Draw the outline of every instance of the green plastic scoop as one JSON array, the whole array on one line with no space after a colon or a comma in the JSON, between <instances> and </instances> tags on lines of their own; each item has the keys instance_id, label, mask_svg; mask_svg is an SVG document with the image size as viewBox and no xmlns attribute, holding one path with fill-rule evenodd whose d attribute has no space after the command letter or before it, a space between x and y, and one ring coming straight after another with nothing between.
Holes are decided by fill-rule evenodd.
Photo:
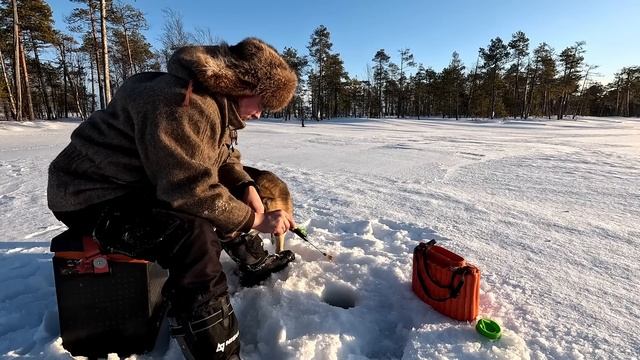
<instances>
[{"instance_id":1,"label":"green plastic scoop","mask_svg":"<svg viewBox=\"0 0 640 360\"><path fill-rule=\"evenodd\" d=\"M486 337L492 340L496 340L500 339L501 335L501 329L499 325L494 321L490 319L479 319L475 327L477 332Z\"/></svg>"}]
</instances>

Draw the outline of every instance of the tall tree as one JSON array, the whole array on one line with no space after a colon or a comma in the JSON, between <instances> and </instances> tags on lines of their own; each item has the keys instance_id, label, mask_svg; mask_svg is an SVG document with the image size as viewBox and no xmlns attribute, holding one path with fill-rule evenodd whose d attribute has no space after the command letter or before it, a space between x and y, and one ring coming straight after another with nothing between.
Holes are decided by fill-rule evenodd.
<instances>
[{"instance_id":1,"label":"tall tree","mask_svg":"<svg viewBox=\"0 0 640 360\"><path fill-rule=\"evenodd\" d=\"M388 68L390 60L390 56L386 54L385 49L381 49L377 51L372 60L374 63L373 71L374 83L377 93L377 104L376 104L378 112L377 115L380 119L384 116L383 111L383 98L382 96L385 83L389 76L388 72Z\"/></svg>"},{"instance_id":2,"label":"tall tree","mask_svg":"<svg viewBox=\"0 0 640 360\"><path fill-rule=\"evenodd\" d=\"M52 108L52 103L49 94L49 86L43 72L42 63L40 59L40 50L49 47L55 40L55 36L53 28L53 22L52 11L49 5L42 0L18 0L18 9L20 21L23 47L33 53L34 61L27 61L27 54L20 55L25 57L25 61L35 72L37 76L37 88L40 98L38 104L38 108L45 108L47 118L52 119L55 115ZM32 88L30 86L26 94L29 96Z\"/></svg>"},{"instance_id":3,"label":"tall tree","mask_svg":"<svg viewBox=\"0 0 640 360\"><path fill-rule=\"evenodd\" d=\"M113 86L117 87L129 76L133 73L144 71L154 70L159 71L160 65L156 56L153 51L151 46L147 41L143 34L137 31L133 31L126 37L120 29L114 28L111 35L110 44L111 49L110 54L110 60L112 80ZM130 53L126 50L129 45L131 51Z\"/></svg>"},{"instance_id":4,"label":"tall tree","mask_svg":"<svg viewBox=\"0 0 640 360\"><path fill-rule=\"evenodd\" d=\"M405 114L405 106L404 102L405 94L405 87L407 79L404 71L408 68L412 68L416 66L416 64L414 60L414 56L408 48L403 49L399 50L400 57L399 76L398 82L399 86L398 109L398 117L404 118Z\"/></svg>"},{"instance_id":5,"label":"tall tree","mask_svg":"<svg viewBox=\"0 0 640 360\"><path fill-rule=\"evenodd\" d=\"M111 98L111 90L109 68L109 61L107 41L107 19L106 0L100 0L100 13L101 27L102 49L102 54L104 79L105 97L105 106L110 102Z\"/></svg>"},{"instance_id":6,"label":"tall tree","mask_svg":"<svg viewBox=\"0 0 640 360\"><path fill-rule=\"evenodd\" d=\"M295 72L298 78L298 83L293 101L284 109L285 115L284 114L285 121L291 118L292 113L297 112L298 116L301 120L301 126L304 127L304 114L302 94L304 84L303 79L303 75L309 63L307 57L298 55L297 49L286 47L281 55L289 65Z\"/></svg>"},{"instance_id":7,"label":"tall tree","mask_svg":"<svg viewBox=\"0 0 640 360\"><path fill-rule=\"evenodd\" d=\"M640 94L640 66L632 66L628 67L623 67L616 75L615 86L611 87L616 94L615 109L615 114L619 116L638 116L638 111L636 110L638 106L638 97Z\"/></svg>"},{"instance_id":8,"label":"tall tree","mask_svg":"<svg viewBox=\"0 0 640 360\"><path fill-rule=\"evenodd\" d=\"M512 51L511 56L514 62L515 77L514 92L514 106L512 110L512 114L515 119L517 115L524 117L524 108L520 100L519 80L522 69L523 61L529 54L529 41L524 32L518 31L512 34L512 39L508 44L509 49Z\"/></svg>"},{"instance_id":9,"label":"tall tree","mask_svg":"<svg viewBox=\"0 0 640 360\"><path fill-rule=\"evenodd\" d=\"M191 44L191 35L185 30L182 15L178 12L169 8L164 8L162 11L165 18L165 22L162 29L161 40L162 45L161 54L162 54L165 66L170 57L177 48Z\"/></svg>"},{"instance_id":10,"label":"tall tree","mask_svg":"<svg viewBox=\"0 0 640 360\"><path fill-rule=\"evenodd\" d=\"M10 112L11 116L15 121L16 117L16 107L13 94L8 76L4 58L0 47L0 64L3 76L4 83L3 84L7 92L7 96L9 97L10 103ZM6 111L5 114L6 116Z\"/></svg>"},{"instance_id":11,"label":"tall tree","mask_svg":"<svg viewBox=\"0 0 640 360\"><path fill-rule=\"evenodd\" d=\"M17 110L15 120L20 122L22 119L22 93L21 89L20 68L20 60L19 62L20 54L19 49L20 39L19 20L18 13L17 0L12 0L13 25L14 41L13 45L14 47L14 74L16 94L17 104Z\"/></svg>"},{"instance_id":12,"label":"tall tree","mask_svg":"<svg viewBox=\"0 0 640 360\"><path fill-rule=\"evenodd\" d=\"M585 93L590 80L589 75L593 75L593 71L599 67L596 65L585 65L585 74L583 77L583 81L580 92L579 99L579 106L575 107L574 115L573 115L572 119L576 119L577 115L582 115L583 109L585 106L585 99L586 101Z\"/></svg>"},{"instance_id":13,"label":"tall tree","mask_svg":"<svg viewBox=\"0 0 640 360\"><path fill-rule=\"evenodd\" d=\"M93 65L96 73L100 103L100 108L105 108L105 98L103 84L103 70L100 47L98 43L97 26L97 22L100 17L100 8L97 0L69 0L73 2L87 6L83 7L74 8L71 13L66 19L71 31L83 34L84 42L83 48L93 57Z\"/></svg>"},{"instance_id":14,"label":"tall tree","mask_svg":"<svg viewBox=\"0 0 640 360\"><path fill-rule=\"evenodd\" d=\"M325 65L325 74L327 113L331 114L331 117L338 117L339 111L341 96L344 91L344 85L343 80L347 80L348 76L345 71L343 62L338 53L328 55Z\"/></svg>"},{"instance_id":15,"label":"tall tree","mask_svg":"<svg viewBox=\"0 0 640 360\"><path fill-rule=\"evenodd\" d=\"M64 34L60 32L56 32L56 39L55 43L57 46L59 53L60 67L61 65L63 76L63 107L64 119L69 117L68 90L68 72L67 53L70 49L71 45L74 41L74 39L68 35Z\"/></svg>"},{"instance_id":16,"label":"tall tree","mask_svg":"<svg viewBox=\"0 0 640 360\"><path fill-rule=\"evenodd\" d=\"M539 106L537 112L550 119L551 115L551 105L552 91L557 73L556 64L554 58L554 50L547 44L543 42L534 50L533 56L532 85L530 90L531 94L530 106L535 112L536 99L540 105ZM542 96L539 96L540 92Z\"/></svg>"},{"instance_id":17,"label":"tall tree","mask_svg":"<svg viewBox=\"0 0 640 360\"><path fill-rule=\"evenodd\" d=\"M142 30L147 30L148 28L147 22L142 12L131 5L118 2L113 4L110 16L111 20L121 32L124 42L128 63L124 68L124 76L125 78L132 74L137 72L136 65L133 60L132 49L130 38L133 33L138 33ZM114 31L114 33L119 34L119 32Z\"/></svg>"},{"instance_id":18,"label":"tall tree","mask_svg":"<svg viewBox=\"0 0 640 360\"><path fill-rule=\"evenodd\" d=\"M26 57L24 48L23 41L19 41L18 45L19 47L19 53L21 65L22 74L24 81L25 89L25 93L27 101L27 114L30 121L36 120L35 119L30 82L27 67Z\"/></svg>"},{"instance_id":19,"label":"tall tree","mask_svg":"<svg viewBox=\"0 0 640 360\"><path fill-rule=\"evenodd\" d=\"M496 112L497 88L500 75L506 61L509 55L507 45L505 45L500 37L496 37L490 41L490 43L487 49L480 48L480 55L483 59L483 63L482 67L488 79L491 93L490 114L491 119L495 118Z\"/></svg>"},{"instance_id":20,"label":"tall tree","mask_svg":"<svg viewBox=\"0 0 640 360\"><path fill-rule=\"evenodd\" d=\"M333 45L330 40L330 33L324 25L320 25L312 33L309 44L307 46L311 60L315 65L315 69L313 70L314 76L310 79L312 88L312 116L317 120L323 119L326 115L325 85L326 81L325 67L331 53L331 49Z\"/></svg>"},{"instance_id":21,"label":"tall tree","mask_svg":"<svg viewBox=\"0 0 640 360\"><path fill-rule=\"evenodd\" d=\"M460 115L460 98L463 91L464 73L465 66L463 65L458 53L454 51L452 54L452 58L450 64L442 71L443 93L447 98L447 112L450 118L455 113L456 120L458 120Z\"/></svg>"},{"instance_id":22,"label":"tall tree","mask_svg":"<svg viewBox=\"0 0 640 360\"><path fill-rule=\"evenodd\" d=\"M560 96L557 102L557 120L563 119L568 103L569 97L578 89L578 85L581 78L580 71L584 61L584 56L585 50L584 48L585 42L581 41L574 44L574 45L566 48L560 53L558 60L562 74L558 81Z\"/></svg>"},{"instance_id":23,"label":"tall tree","mask_svg":"<svg viewBox=\"0 0 640 360\"><path fill-rule=\"evenodd\" d=\"M467 104L468 114L471 116L477 116L477 112L474 110L478 107L473 105L475 105L474 99L476 101L476 91L478 79L478 73L480 57L480 50L478 54L473 72L469 73L467 79L469 83L468 85L469 89L469 94Z\"/></svg>"}]
</instances>

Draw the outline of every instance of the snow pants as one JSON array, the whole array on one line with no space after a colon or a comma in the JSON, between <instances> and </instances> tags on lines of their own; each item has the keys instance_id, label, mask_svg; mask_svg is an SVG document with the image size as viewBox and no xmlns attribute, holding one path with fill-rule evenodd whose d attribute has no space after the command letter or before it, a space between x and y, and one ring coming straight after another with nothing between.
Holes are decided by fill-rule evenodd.
<instances>
[{"instance_id":1,"label":"snow pants","mask_svg":"<svg viewBox=\"0 0 640 360\"><path fill-rule=\"evenodd\" d=\"M70 228L74 228L88 234L93 234L105 251L156 262L169 271L169 278L163 291L171 304L171 316L175 321L172 331L188 358L229 359L237 358L240 348L238 323L228 298L226 278L219 259L224 243L216 233L214 227L208 220L173 210L169 205L144 194L134 193L87 207L81 210L66 212L54 212L55 216ZM263 175L275 178L279 188L286 189L286 184L272 174L264 171ZM260 242L259 246L248 244L245 248L255 248L257 253L265 253ZM237 197L242 196L231 191Z\"/></svg>"}]
</instances>

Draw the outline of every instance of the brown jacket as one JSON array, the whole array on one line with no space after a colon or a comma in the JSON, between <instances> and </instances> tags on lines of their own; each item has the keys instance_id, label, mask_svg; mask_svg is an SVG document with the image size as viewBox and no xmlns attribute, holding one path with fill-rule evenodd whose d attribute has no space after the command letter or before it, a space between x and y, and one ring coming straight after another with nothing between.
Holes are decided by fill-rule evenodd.
<instances>
[{"instance_id":1,"label":"brown jacket","mask_svg":"<svg viewBox=\"0 0 640 360\"><path fill-rule=\"evenodd\" d=\"M188 47L179 49L168 62L168 73L143 73L131 77L121 86L105 110L96 111L71 134L71 142L49 166L48 203L52 211L73 211L132 192L152 192L157 199L168 203L177 210L209 219L221 234L250 230L253 221L253 213L249 207L232 196L228 190L252 179L242 170L239 152L231 147L232 134L245 126L236 111L235 100L238 96L258 94L262 96L264 107L276 110L286 106L294 93L297 82L295 74L273 48L257 39L249 38L233 46Z\"/></svg>"}]
</instances>

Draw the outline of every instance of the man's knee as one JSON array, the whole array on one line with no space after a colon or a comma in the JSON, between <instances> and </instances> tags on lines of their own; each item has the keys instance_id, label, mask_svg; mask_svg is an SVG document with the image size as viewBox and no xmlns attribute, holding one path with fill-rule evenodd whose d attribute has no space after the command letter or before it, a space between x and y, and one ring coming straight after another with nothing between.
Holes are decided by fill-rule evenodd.
<instances>
[{"instance_id":1,"label":"man's knee","mask_svg":"<svg viewBox=\"0 0 640 360\"><path fill-rule=\"evenodd\" d=\"M163 209L148 208L131 211L125 208L107 207L102 213L97 221L93 233L104 249L112 253L118 253L141 259L158 262L162 265L170 260L187 239L191 237L194 230L193 225L186 219L174 212Z\"/></svg>"}]
</instances>

